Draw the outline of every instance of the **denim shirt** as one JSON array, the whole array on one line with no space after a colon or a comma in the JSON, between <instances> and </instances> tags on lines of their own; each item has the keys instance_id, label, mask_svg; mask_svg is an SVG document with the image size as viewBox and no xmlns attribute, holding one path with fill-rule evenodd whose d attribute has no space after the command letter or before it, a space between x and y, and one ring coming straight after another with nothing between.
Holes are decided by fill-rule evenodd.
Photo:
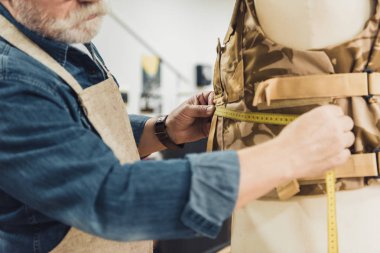
<instances>
[{"instance_id":1,"label":"denim shirt","mask_svg":"<svg viewBox=\"0 0 380 253\"><path fill-rule=\"evenodd\" d=\"M127 241L151 239L169 239L199 236L216 237L223 221L231 215L236 202L239 180L239 166L236 152L219 152L208 154L190 155L180 160L154 161L139 161L131 164L121 165L113 153L92 128L83 113L74 93L64 81L44 66L0 38L0 253L35 252L47 252L52 249L64 238L71 226L94 235L109 239ZM77 79L84 89L102 81L106 78L103 70L87 55L68 45L47 39L17 23L1 4L0 13L51 56ZM141 116L130 116L135 139L138 143L147 119Z\"/></svg>"}]
</instances>

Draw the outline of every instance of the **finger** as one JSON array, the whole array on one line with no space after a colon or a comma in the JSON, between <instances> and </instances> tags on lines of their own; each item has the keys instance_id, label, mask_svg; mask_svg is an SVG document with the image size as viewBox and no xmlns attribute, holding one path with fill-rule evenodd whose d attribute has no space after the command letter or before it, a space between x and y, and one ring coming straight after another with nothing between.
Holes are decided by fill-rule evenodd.
<instances>
[{"instance_id":1,"label":"finger","mask_svg":"<svg viewBox=\"0 0 380 253\"><path fill-rule=\"evenodd\" d=\"M331 165L329 169L331 169L335 167L339 166L347 162L350 157L351 157L351 153L349 149L344 149L344 150L340 152L336 155L330 158L330 165Z\"/></svg>"},{"instance_id":2,"label":"finger","mask_svg":"<svg viewBox=\"0 0 380 253\"><path fill-rule=\"evenodd\" d=\"M198 100L200 104L205 105L209 104L208 103L208 97L211 92L212 91L208 91L206 92L202 92L198 94L197 95L197 100Z\"/></svg>"},{"instance_id":3,"label":"finger","mask_svg":"<svg viewBox=\"0 0 380 253\"><path fill-rule=\"evenodd\" d=\"M325 107L328 107L333 113L335 115L339 117L340 116L344 116L344 112L341 107L340 107L336 105L328 105Z\"/></svg>"},{"instance_id":4,"label":"finger","mask_svg":"<svg viewBox=\"0 0 380 253\"><path fill-rule=\"evenodd\" d=\"M201 93L197 94L197 96L198 104L203 105L207 105L207 99L205 98L203 93Z\"/></svg>"},{"instance_id":5,"label":"finger","mask_svg":"<svg viewBox=\"0 0 380 253\"><path fill-rule=\"evenodd\" d=\"M211 125L210 123L207 123L203 125L202 130L202 131L204 135L204 137L207 137L208 136L210 131Z\"/></svg>"},{"instance_id":6,"label":"finger","mask_svg":"<svg viewBox=\"0 0 380 253\"><path fill-rule=\"evenodd\" d=\"M203 92L202 94L204 99L206 103L206 105L213 105L214 103L214 92L212 91L206 91L208 92Z\"/></svg>"},{"instance_id":7,"label":"finger","mask_svg":"<svg viewBox=\"0 0 380 253\"><path fill-rule=\"evenodd\" d=\"M208 105L214 105L215 104L214 100L215 94L213 91L209 93L208 98Z\"/></svg>"},{"instance_id":8,"label":"finger","mask_svg":"<svg viewBox=\"0 0 380 253\"><path fill-rule=\"evenodd\" d=\"M214 114L215 108L214 106L210 105L186 105L185 109L184 110L186 115L190 116L188 117L199 118L206 118L210 117Z\"/></svg>"},{"instance_id":9,"label":"finger","mask_svg":"<svg viewBox=\"0 0 380 253\"><path fill-rule=\"evenodd\" d=\"M343 116L340 120L341 122L342 128L344 132L347 132L352 130L354 126L354 123L351 117L347 116Z\"/></svg>"},{"instance_id":10,"label":"finger","mask_svg":"<svg viewBox=\"0 0 380 253\"><path fill-rule=\"evenodd\" d=\"M351 147L354 144L355 140L355 134L354 136L353 132L348 132L344 133L344 142L345 146L343 147L347 148Z\"/></svg>"}]
</instances>

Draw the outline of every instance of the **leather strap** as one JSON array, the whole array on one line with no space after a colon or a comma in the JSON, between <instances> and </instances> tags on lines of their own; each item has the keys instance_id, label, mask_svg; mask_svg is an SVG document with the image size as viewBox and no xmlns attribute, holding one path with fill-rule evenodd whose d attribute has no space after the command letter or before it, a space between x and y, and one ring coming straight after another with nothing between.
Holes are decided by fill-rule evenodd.
<instances>
[{"instance_id":1,"label":"leather strap","mask_svg":"<svg viewBox=\"0 0 380 253\"><path fill-rule=\"evenodd\" d=\"M154 125L155 133L154 133L162 144L166 147L171 150L176 150L181 149L185 146L182 144L179 145L175 143L174 142L170 137L167 132L166 125L166 120L168 116L169 115L165 116L162 116L158 118Z\"/></svg>"}]
</instances>

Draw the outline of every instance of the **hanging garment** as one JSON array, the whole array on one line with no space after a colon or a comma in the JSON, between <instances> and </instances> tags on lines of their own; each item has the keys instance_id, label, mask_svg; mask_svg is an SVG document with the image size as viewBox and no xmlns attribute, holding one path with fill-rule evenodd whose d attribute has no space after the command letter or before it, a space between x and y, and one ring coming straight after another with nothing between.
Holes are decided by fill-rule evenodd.
<instances>
[{"instance_id":1,"label":"hanging garment","mask_svg":"<svg viewBox=\"0 0 380 253\"><path fill-rule=\"evenodd\" d=\"M8 21L4 17L0 16L0 36L6 40L11 44L35 59L64 79L77 95L81 105L89 121L96 130L106 144L110 147L122 164L129 163L139 160L139 155L133 135L129 119L117 85L108 70L108 79L87 89L83 89L73 76L67 72L64 68L39 47L20 32ZM60 244L55 249L50 252L55 253L152 253L153 249L153 242L145 242L127 243L110 241L93 236L72 228Z\"/></svg>"},{"instance_id":2,"label":"hanging garment","mask_svg":"<svg viewBox=\"0 0 380 253\"><path fill-rule=\"evenodd\" d=\"M297 50L283 46L269 39L261 28L256 15L253 0L237 0L231 23L223 44L218 43L214 78L217 112L213 119L208 146L209 150L237 150L263 143L272 139L280 133L284 126L280 124L268 124L268 119L261 122L252 113L300 115L318 106L332 103L340 106L346 114L352 117L355 123L354 131L356 140L352 150L353 156L346 164L336 169L337 211L338 233L340 252L380 252L380 245L376 242L380 235L380 221L377 216L380 211L380 187L377 182L378 172L377 153L380 147L380 73L380 39L379 35L380 13L380 5L377 0L376 12L368 21L363 31L350 41L326 48L313 50ZM267 253L271 252L292 253L312 253L327 252L327 212L326 189L323 176L314 178L301 179L279 187L263 198L252 202L245 208L234 214L232 228L232 253Z\"/></svg>"}]
</instances>

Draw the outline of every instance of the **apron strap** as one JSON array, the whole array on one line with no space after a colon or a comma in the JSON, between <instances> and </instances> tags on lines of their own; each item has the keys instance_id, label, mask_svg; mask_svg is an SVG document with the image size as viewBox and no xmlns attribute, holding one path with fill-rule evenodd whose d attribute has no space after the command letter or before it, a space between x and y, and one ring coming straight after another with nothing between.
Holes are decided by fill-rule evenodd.
<instances>
[{"instance_id":1,"label":"apron strap","mask_svg":"<svg viewBox=\"0 0 380 253\"><path fill-rule=\"evenodd\" d=\"M0 36L8 42L22 51L31 57L35 59L58 75L74 90L76 94L80 94L83 90L81 86L73 76L66 70L55 60L48 54L32 41L28 38L4 17L0 14Z\"/></svg>"},{"instance_id":2,"label":"apron strap","mask_svg":"<svg viewBox=\"0 0 380 253\"><path fill-rule=\"evenodd\" d=\"M87 49L91 55L93 59L93 60L107 75L107 77L112 79L113 77L113 76L110 71L105 64L104 60L103 60L94 44L92 43L87 43L83 45L87 48Z\"/></svg>"}]
</instances>

